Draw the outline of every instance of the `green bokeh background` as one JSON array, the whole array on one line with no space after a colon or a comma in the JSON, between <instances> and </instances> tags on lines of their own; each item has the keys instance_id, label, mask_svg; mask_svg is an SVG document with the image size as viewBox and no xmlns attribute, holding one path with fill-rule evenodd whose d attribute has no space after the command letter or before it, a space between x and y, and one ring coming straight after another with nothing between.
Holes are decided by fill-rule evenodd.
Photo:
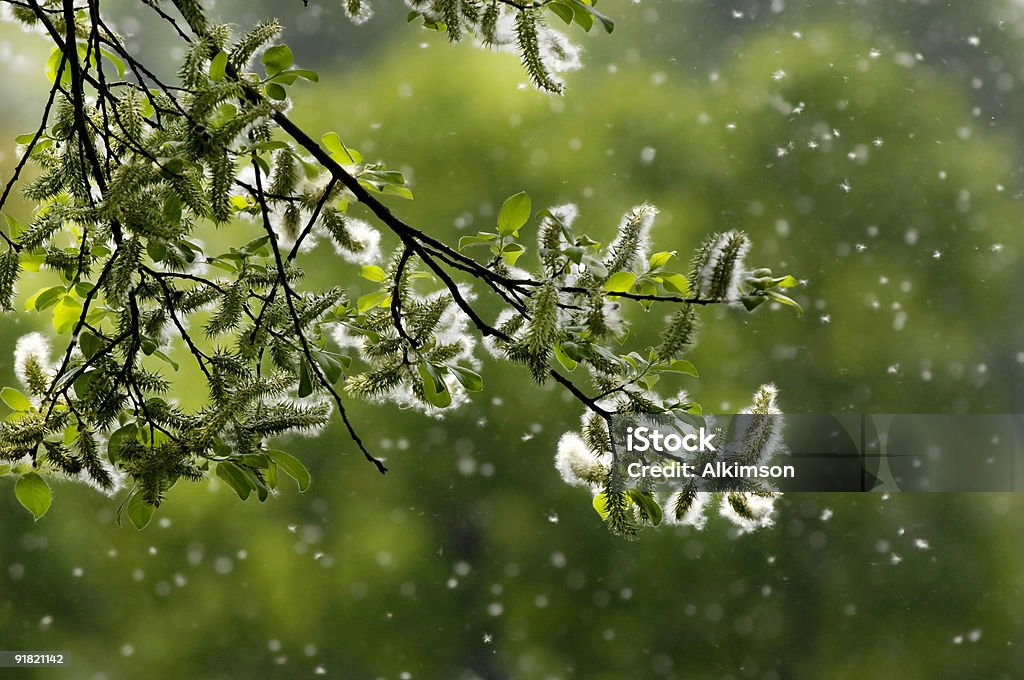
<instances>
[{"instance_id":1,"label":"green bokeh background","mask_svg":"<svg viewBox=\"0 0 1024 680\"><path fill-rule=\"evenodd\" d=\"M351 408L361 430L393 471L382 479L352 448L336 422L319 438L283 442L314 471L314 486L303 495L288 487L266 504L242 503L224 485L177 486L145 532L115 526L115 502L76 485L58 485L53 509L37 524L16 504L9 480L0 480L0 649L67 649L70 670L0 671L1 677L138 678L776 678L1017 678L1024 674L1024 502L1018 494L791 495L780 501L776 527L739 538L716 516L703 532L665 527L627 544L607 534L584 492L564 486L551 466L555 440L578 423L580 409L558 390L536 388L521 371L488 362L485 395L442 421L368 404ZM606 240L624 211L644 200L661 208L653 236L659 248L686 253L710 231L738 227L754 238L751 261L807 279L796 295L808 312L705 310L701 342L692 355L702 379L683 383L710 411L738 409L761 382L774 381L787 412L1021 412L1024 344L1019 298L1024 211L1020 200L1024 102L1024 19L1013 3L993 0L942 7L921 3L603 2L619 23L614 35L574 35L585 49L583 70L569 75L564 99L533 92L513 55L489 53L404 24L402 5L381 6L369 25L352 27L336 4L221 2L212 12L244 27L264 15L280 15L300 63L320 70L321 84L296 88L294 117L317 134L333 129L360 152L408 172L418 197L392 206L404 219L446 240L489 227L504 196L527 189L537 207L575 201L582 230ZM32 130L44 91L44 42L0 23L1 138ZM119 2L109 10L139 50L173 73L173 45L137 3ZM48 328L48 319L23 311L0 320L0 373L10 385L13 344L25 331ZM324 248L306 258L311 281L360 286L355 269ZM628 317L635 336L654 338L664 315L657 310ZM176 394L186 405L200 398L185 367ZM15 158L12 141L0 148L0 177L6 182Z\"/></svg>"}]
</instances>

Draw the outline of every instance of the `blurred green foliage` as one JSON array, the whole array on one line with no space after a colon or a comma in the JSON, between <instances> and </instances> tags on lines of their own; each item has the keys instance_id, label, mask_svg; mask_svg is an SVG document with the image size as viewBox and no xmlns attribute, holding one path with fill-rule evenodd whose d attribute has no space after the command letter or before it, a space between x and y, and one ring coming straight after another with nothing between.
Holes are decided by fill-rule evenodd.
<instances>
[{"instance_id":1,"label":"blurred green foliage","mask_svg":"<svg viewBox=\"0 0 1024 680\"><path fill-rule=\"evenodd\" d=\"M66 649L74 662L69 672L39 671L37 677L300 677L375 678L641 678L1013 678L1024 668L1024 558L1017 544L1024 525L1020 495L790 496L782 500L776 528L737 538L716 520L703 533L666 528L628 545L606 534L585 493L566 488L551 467L555 439L581 415L558 391L539 390L508 367L485 366L488 394L444 421L358 404L353 414L393 472L382 480L353 450L336 424L318 439L288 443L314 470L313 487L302 497L290 487L268 505L241 504L228 488L175 488L154 524L141 533L112 524L116 504L84 488L63 485L47 518L36 526L7 489L0 499L6 541L0 551L0 648ZM753 257L808 279L796 292L808 315L704 311L706 326L693 358L703 378L685 383L709 411L740 407L760 382L775 381L786 412L1019 412L1024 338L1015 293L1021 282L1020 128L1001 114L1024 101L1013 87L987 100L971 83L998 58L1012 78L1021 48L1017 27L1001 27L998 3L973 3L970 10L826 6L754 17L755 3L730 8L712 3L656 4L616 8L617 34L586 39L585 69L569 77L567 97L558 100L518 86L526 79L513 57L453 47L406 27L297 97L294 115L314 131L338 130L359 151L405 170L414 180L417 200L396 207L408 221L449 240L491 224L504 196L526 189L537 207L577 201L588 233L608 237L624 210L648 200L662 210L653 235L660 249L687 251L711 230L745 228L755 241ZM3 117L5 140L30 127L37 97L26 87L15 118ZM308 268L318 283L353 279L325 249ZM17 336L46 322L21 313L3 320L0 347L12 348ZM661 321L638 313L630 319L634 334L650 335ZM963 46L971 35L981 35L983 58ZM333 19L343 41L360 32ZM310 37L310 54L331 52Z\"/></svg>"}]
</instances>

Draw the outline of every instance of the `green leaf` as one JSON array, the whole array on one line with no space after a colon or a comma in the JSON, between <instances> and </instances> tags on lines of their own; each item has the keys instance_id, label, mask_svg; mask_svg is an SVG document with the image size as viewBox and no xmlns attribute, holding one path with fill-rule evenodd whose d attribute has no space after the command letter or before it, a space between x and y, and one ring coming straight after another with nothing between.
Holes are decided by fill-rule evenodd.
<instances>
[{"instance_id":1,"label":"green leaf","mask_svg":"<svg viewBox=\"0 0 1024 680\"><path fill-rule=\"evenodd\" d=\"M17 389L10 387L4 387L0 392L0 399L9 407L14 411L19 412L27 412L32 408L32 404L29 398Z\"/></svg>"},{"instance_id":2,"label":"green leaf","mask_svg":"<svg viewBox=\"0 0 1024 680\"><path fill-rule=\"evenodd\" d=\"M650 258L649 263L649 269L653 270L659 268L667 263L670 259L676 255L675 251L664 251L653 254Z\"/></svg>"},{"instance_id":3,"label":"green leaf","mask_svg":"<svg viewBox=\"0 0 1024 680\"><path fill-rule=\"evenodd\" d=\"M42 288L26 301L25 306L26 310L34 309L38 311L42 311L57 303L66 292L65 286L51 286L53 287Z\"/></svg>"},{"instance_id":4,"label":"green leaf","mask_svg":"<svg viewBox=\"0 0 1024 680\"><path fill-rule=\"evenodd\" d=\"M748 311L752 311L766 301L767 297L763 295L749 295L747 296L742 296L741 301L746 309Z\"/></svg>"},{"instance_id":5,"label":"green leaf","mask_svg":"<svg viewBox=\"0 0 1024 680\"><path fill-rule=\"evenodd\" d=\"M166 363L172 367L174 371L178 371L180 367L178 363L172 359L166 354L159 350L154 350L152 355Z\"/></svg>"},{"instance_id":6,"label":"green leaf","mask_svg":"<svg viewBox=\"0 0 1024 680\"><path fill-rule=\"evenodd\" d=\"M662 522L663 516L663 512L661 507L655 500L650 492L643 492L632 490L629 493L630 498L641 508L642 512L650 521L653 526L657 526Z\"/></svg>"},{"instance_id":7,"label":"green leaf","mask_svg":"<svg viewBox=\"0 0 1024 680\"><path fill-rule=\"evenodd\" d=\"M665 288L671 292L676 292L684 296L689 295L690 288L688 280L683 275L675 273L668 273L666 274L660 274Z\"/></svg>"},{"instance_id":8,"label":"green leaf","mask_svg":"<svg viewBox=\"0 0 1024 680\"><path fill-rule=\"evenodd\" d=\"M474 392L478 392L483 390L483 379L479 374L469 369L460 366L447 364L449 369L460 383L467 391Z\"/></svg>"},{"instance_id":9,"label":"green leaf","mask_svg":"<svg viewBox=\"0 0 1024 680\"><path fill-rule=\"evenodd\" d=\"M514 266L519 258L525 253L526 249L525 247L518 243L511 243L504 246L501 252L501 257L509 267Z\"/></svg>"},{"instance_id":10,"label":"green leaf","mask_svg":"<svg viewBox=\"0 0 1024 680\"><path fill-rule=\"evenodd\" d=\"M556 343L554 347L554 354L559 363L569 371L574 371L578 364L577 361L568 356L563 348L562 343Z\"/></svg>"},{"instance_id":11,"label":"green leaf","mask_svg":"<svg viewBox=\"0 0 1024 680\"><path fill-rule=\"evenodd\" d=\"M17 239L25 229L25 226L15 218L9 215L5 214L4 215L9 231L9 236L14 239ZM19 144L29 144L34 137L34 134L19 136L18 140L27 137L26 141L18 141Z\"/></svg>"},{"instance_id":12,"label":"green leaf","mask_svg":"<svg viewBox=\"0 0 1024 680\"><path fill-rule=\"evenodd\" d=\"M680 373L689 375L693 377L699 377L696 367L689 361L681 359L677 359L670 364L663 370L669 372Z\"/></svg>"},{"instance_id":13,"label":"green leaf","mask_svg":"<svg viewBox=\"0 0 1024 680\"><path fill-rule=\"evenodd\" d=\"M528 220L532 211L531 200L525 192L520 192L508 198L504 202L498 217L497 224L498 233L502 236L514 235Z\"/></svg>"},{"instance_id":14,"label":"green leaf","mask_svg":"<svg viewBox=\"0 0 1024 680\"><path fill-rule=\"evenodd\" d=\"M265 87L266 94L271 99L277 101L284 101L287 97L287 92L282 85L275 83L268 83Z\"/></svg>"},{"instance_id":15,"label":"green leaf","mask_svg":"<svg viewBox=\"0 0 1024 680\"><path fill-rule=\"evenodd\" d=\"M125 511L132 524L139 530L144 529L150 522L155 512L156 508L145 501L141 493L135 492L128 501Z\"/></svg>"},{"instance_id":16,"label":"green leaf","mask_svg":"<svg viewBox=\"0 0 1024 680\"><path fill-rule=\"evenodd\" d=\"M296 480L300 492L306 491L309 487L311 483L311 477L306 467L296 458L290 454L277 450L268 450L266 453L275 464L284 472Z\"/></svg>"},{"instance_id":17,"label":"green leaf","mask_svg":"<svg viewBox=\"0 0 1024 680\"><path fill-rule=\"evenodd\" d=\"M558 2L552 2L547 5L547 8L563 20L566 24L570 24L573 20L574 14L573 10L565 5Z\"/></svg>"},{"instance_id":18,"label":"green leaf","mask_svg":"<svg viewBox=\"0 0 1024 680\"><path fill-rule=\"evenodd\" d=\"M113 432L110 436L107 443L107 458L111 463L115 463L119 461L121 457L120 452L125 443L137 437L138 428L135 423L128 423Z\"/></svg>"},{"instance_id":19,"label":"green leaf","mask_svg":"<svg viewBox=\"0 0 1024 680\"><path fill-rule=\"evenodd\" d=\"M801 305L791 298L775 291L767 291L767 295L773 299L783 304L793 307L797 310L798 314L802 315L804 310Z\"/></svg>"},{"instance_id":20,"label":"green leaf","mask_svg":"<svg viewBox=\"0 0 1024 680\"><path fill-rule=\"evenodd\" d=\"M786 276L774 279L774 283L776 287L783 288L789 288L798 285L797 279L791 275Z\"/></svg>"},{"instance_id":21,"label":"green leaf","mask_svg":"<svg viewBox=\"0 0 1024 680\"><path fill-rule=\"evenodd\" d=\"M37 521L48 511L52 501L52 492L46 481L35 472L31 472L21 476L15 486L15 495L20 504L30 512Z\"/></svg>"},{"instance_id":22,"label":"green leaf","mask_svg":"<svg viewBox=\"0 0 1024 680\"><path fill-rule=\"evenodd\" d=\"M365 279L382 284L386 279L386 275L384 271L381 267L374 265L366 265L361 268L360 276Z\"/></svg>"},{"instance_id":23,"label":"green leaf","mask_svg":"<svg viewBox=\"0 0 1024 680\"><path fill-rule=\"evenodd\" d=\"M58 333L62 334L70 332L75 328L80 318L83 308L82 303L70 295L65 295L54 308L52 319L53 326Z\"/></svg>"},{"instance_id":24,"label":"green leaf","mask_svg":"<svg viewBox=\"0 0 1024 680\"><path fill-rule=\"evenodd\" d=\"M497 234L486 232L480 232L476 235L466 236L461 237L459 243L459 250L476 245L489 245L497 236Z\"/></svg>"},{"instance_id":25,"label":"green leaf","mask_svg":"<svg viewBox=\"0 0 1024 680\"><path fill-rule=\"evenodd\" d=\"M598 513L602 520L606 520L609 516L609 512L607 509L607 496L605 493L601 493L594 496L592 503L594 509Z\"/></svg>"},{"instance_id":26,"label":"green leaf","mask_svg":"<svg viewBox=\"0 0 1024 680\"><path fill-rule=\"evenodd\" d=\"M308 397L313 391L312 381L310 373L310 368L307 361L304 358L300 363L300 378L297 393L300 398Z\"/></svg>"},{"instance_id":27,"label":"green leaf","mask_svg":"<svg viewBox=\"0 0 1024 680\"><path fill-rule=\"evenodd\" d=\"M256 485L245 471L238 465L229 461L220 461L216 467L216 474L230 486L243 501L247 500L252 491L256 489Z\"/></svg>"},{"instance_id":28,"label":"green leaf","mask_svg":"<svg viewBox=\"0 0 1024 680\"><path fill-rule=\"evenodd\" d=\"M362 156L356 151L347 147L338 135L334 132L328 132L322 136L321 141L335 159L343 163L351 163L358 164L362 162Z\"/></svg>"},{"instance_id":29,"label":"green leaf","mask_svg":"<svg viewBox=\"0 0 1024 680\"><path fill-rule=\"evenodd\" d=\"M289 46L281 44L270 48L263 55L261 60L269 76L273 76L283 71L291 66L294 62L294 55Z\"/></svg>"},{"instance_id":30,"label":"green leaf","mask_svg":"<svg viewBox=\"0 0 1024 680\"><path fill-rule=\"evenodd\" d=\"M126 65L124 61L114 54L107 50L101 48L100 52L103 56L112 63L117 71L120 78L124 78L126 71Z\"/></svg>"},{"instance_id":31,"label":"green leaf","mask_svg":"<svg viewBox=\"0 0 1024 680\"><path fill-rule=\"evenodd\" d=\"M609 277L604 286L604 290L614 293L627 292L632 288L636 278L635 273L622 271L624 272L618 272Z\"/></svg>"},{"instance_id":32,"label":"green leaf","mask_svg":"<svg viewBox=\"0 0 1024 680\"><path fill-rule=\"evenodd\" d=\"M228 63L228 56L225 52L221 51L211 60L209 71L210 79L216 82L222 81L225 76L226 70Z\"/></svg>"},{"instance_id":33,"label":"green leaf","mask_svg":"<svg viewBox=\"0 0 1024 680\"><path fill-rule=\"evenodd\" d=\"M329 383L336 384L342 376L344 372L344 367L339 359L327 353L314 350L312 353L317 363L321 368Z\"/></svg>"},{"instance_id":34,"label":"green leaf","mask_svg":"<svg viewBox=\"0 0 1024 680\"><path fill-rule=\"evenodd\" d=\"M381 290L360 297L357 301L357 309L360 314L364 314L376 307L381 306L386 306L390 304L391 294L388 290Z\"/></svg>"},{"instance_id":35,"label":"green leaf","mask_svg":"<svg viewBox=\"0 0 1024 680\"><path fill-rule=\"evenodd\" d=\"M570 0L570 2L575 8L584 10L600 22L607 33L611 34L615 27L614 21L602 13L597 10L591 5L586 3L581 0Z\"/></svg>"},{"instance_id":36,"label":"green leaf","mask_svg":"<svg viewBox=\"0 0 1024 680\"><path fill-rule=\"evenodd\" d=\"M294 75L312 82L319 82L319 76L317 72L309 69L292 69L287 72Z\"/></svg>"},{"instance_id":37,"label":"green leaf","mask_svg":"<svg viewBox=\"0 0 1024 680\"><path fill-rule=\"evenodd\" d=\"M444 408L448 406L452 403L452 399L447 387L436 367L428 361L424 361L419 364L418 371L420 375L424 391L424 395L428 403L439 408Z\"/></svg>"}]
</instances>

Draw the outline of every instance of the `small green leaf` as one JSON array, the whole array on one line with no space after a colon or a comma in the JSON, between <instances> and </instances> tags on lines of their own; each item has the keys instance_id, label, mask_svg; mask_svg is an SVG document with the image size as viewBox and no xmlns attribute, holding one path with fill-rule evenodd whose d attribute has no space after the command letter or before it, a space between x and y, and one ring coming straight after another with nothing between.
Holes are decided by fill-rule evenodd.
<instances>
[{"instance_id":1,"label":"small green leaf","mask_svg":"<svg viewBox=\"0 0 1024 680\"><path fill-rule=\"evenodd\" d=\"M615 27L614 21L602 13L597 10L591 5L586 3L581 0L569 0L574 8L581 9L592 15L594 19L599 20L608 35L612 33Z\"/></svg>"},{"instance_id":2,"label":"small green leaf","mask_svg":"<svg viewBox=\"0 0 1024 680\"><path fill-rule=\"evenodd\" d=\"M311 477L306 467L296 458L290 454L277 450L268 450L266 453L275 464L284 472L296 480L300 492L306 491L309 487L311 483Z\"/></svg>"},{"instance_id":3,"label":"small green leaf","mask_svg":"<svg viewBox=\"0 0 1024 680\"><path fill-rule=\"evenodd\" d=\"M514 266L519 258L525 253L526 249L525 247L518 243L511 243L504 246L501 252L501 257L509 267Z\"/></svg>"},{"instance_id":4,"label":"small green leaf","mask_svg":"<svg viewBox=\"0 0 1024 680\"><path fill-rule=\"evenodd\" d=\"M138 426L134 423L129 423L114 431L110 436L107 443L107 458L112 463L116 463L120 460L121 456L120 452L126 442L137 438Z\"/></svg>"},{"instance_id":5,"label":"small green leaf","mask_svg":"<svg viewBox=\"0 0 1024 680\"><path fill-rule=\"evenodd\" d=\"M664 251L653 254L650 258L649 263L649 269L654 270L659 268L667 263L670 259L676 255L675 251Z\"/></svg>"},{"instance_id":6,"label":"small green leaf","mask_svg":"<svg viewBox=\"0 0 1024 680\"><path fill-rule=\"evenodd\" d=\"M27 412L32 408L32 404L29 398L17 389L10 387L4 387L0 392L0 398L8 407L17 412Z\"/></svg>"},{"instance_id":7,"label":"small green leaf","mask_svg":"<svg viewBox=\"0 0 1024 680\"><path fill-rule=\"evenodd\" d=\"M604 286L604 290L614 293L628 292L632 288L636 278L635 273L622 271L624 272L618 272L609 277Z\"/></svg>"},{"instance_id":8,"label":"small green leaf","mask_svg":"<svg viewBox=\"0 0 1024 680\"><path fill-rule=\"evenodd\" d=\"M347 147L338 135L334 132L328 132L322 136L321 141L335 159L343 163L351 163L358 164L362 162L362 156L356 151Z\"/></svg>"},{"instance_id":9,"label":"small green leaf","mask_svg":"<svg viewBox=\"0 0 1024 680\"><path fill-rule=\"evenodd\" d=\"M498 233L502 236L514 235L528 220L532 211L531 200L525 192L519 192L505 200L498 217L497 224Z\"/></svg>"},{"instance_id":10,"label":"small green leaf","mask_svg":"<svg viewBox=\"0 0 1024 680\"><path fill-rule=\"evenodd\" d=\"M124 78L126 71L126 65L124 61L106 49L101 49L100 51L102 55L112 63L117 71L120 78Z\"/></svg>"},{"instance_id":11,"label":"small green leaf","mask_svg":"<svg viewBox=\"0 0 1024 680\"><path fill-rule=\"evenodd\" d=\"M791 298L775 291L767 291L767 295L773 299L781 303L795 308L800 316L804 311L801 305Z\"/></svg>"},{"instance_id":12,"label":"small green leaf","mask_svg":"<svg viewBox=\"0 0 1024 680\"><path fill-rule=\"evenodd\" d=\"M141 493L135 492L128 501L125 511L132 524L139 530L144 529L150 522L155 512L156 508L145 501Z\"/></svg>"},{"instance_id":13,"label":"small green leaf","mask_svg":"<svg viewBox=\"0 0 1024 680\"><path fill-rule=\"evenodd\" d=\"M629 493L630 498L639 506L642 512L649 520L653 526L657 526L662 522L663 516L663 511L661 507L653 497L650 492L643 492L632 490Z\"/></svg>"},{"instance_id":14,"label":"small green leaf","mask_svg":"<svg viewBox=\"0 0 1024 680\"><path fill-rule=\"evenodd\" d=\"M437 368L428 361L424 361L419 364L418 371L420 375L424 391L424 396L429 404L439 408L444 408L448 406L452 403L451 395Z\"/></svg>"},{"instance_id":15,"label":"small green leaf","mask_svg":"<svg viewBox=\"0 0 1024 680\"><path fill-rule=\"evenodd\" d=\"M324 375L331 384L336 384L342 376L344 372L344 367L341 361L333 355L323 352L314 349L312 353L317 363L321 368Z\"/></svg>"},{"instance_id":16,"label":"small green leaf","mask_svg":"<svg viewBox=\"0 0 1024 680\"><path fill-rule=\"evenodd\" d=\"M58 333L62 334L70 332L75 328L80 318L83 308L82 303L70 295L64 295L54 308L52 319L53 326Z\"/></svg>"},{"instance_id":17,"label":"small green leaf","mask_svg":"<svg viewBox=\"0 0 1024 680\"><path fill-rule=\"evenodd\" d=\"M180 367L178 363L172 359L166 354L159 350L154 350L152 355L166 363L172 367L174 371L178 371Z\"/></svg>"},{"instance_id":18,"label":"small green leaf","mask_svg":"<svg viewBox=\"0 0 1024 680\"><path fill-rule=\"evenodd\" d=\"M689 361L681 359L678 359L669 364L668 368L662 369L668 372L681 373L689 375L693 377L699 377L696 367Z\"/></svg>"},{"instance_id":19,"label":"small green leaf","mask_svg":"<svg viewBox=\"0 0 1024 680\"><path fill-rule=\"evenodd\" d=\"M35 472L30 472L20 477L15 486L15 495L20 504L30 512L37 521L48 511L52 501L52 492L46 481Z\"/></svg>"},{"instance_id":20,"label":"small green leaf","mask_svg":"<svg viewBox=\"0 0 1024 680\"><path fill-rule=\"evenodd\" d=\"M221 51L211 60L209 71L210 79L216 82L222 81L225 76L226 70L228 63L228 56L225 52Z\"/></svg>"},{"instance_id":21,"label":"small green leaf","mask_svg":"<svg viewBox=\"0 0 1024 680\"><path fill-rule=\"evenodd\" d=\"M304 358L300 363L300 378L297 393L300 398L308 397L313 391L310 367Z\"/></svg>"},{"instance_id":22,"label":"small green leaf","mask_svg":"<svg viewBox=\"0 0 1024 680\"><path fill-rule=\"evenodd\" d=\"M573 371L577 367L578 362L567 355L563 348L562 343L556 343L554 347L554 354L559 363L569 371Z\"/></svg>"},{"instance_id":23,"label":"small green leaf","mask_svg":"<svg viewBox=\"0 0 1024 680\"><path fill-rule=\"evenodd\" d=\"M460 238L459 245L459 249L461 250L468 247L479 245L489 245L497 236L497 234L486 232L480 232L476 235L464 236Z\"/></svg>"},{"instance_id":24,"label":"small green leaf","mask_svg":"<svg viewBox=\"0 0 1024 680\"><path fill-rule=\"evenodd\" d=\"M776 287L783 288L789 288L798 285L798 280L790 274L786 276L774 279L774 283Z\"/></svg>"},{"instance_id":25,"label":"small green leaf","mask_svg":"<svg viewBox=\"0 0 1024 680\"><path fill-rule=\"evenodd\" d=\"M602 520L606 520L609 516L609 512L607 509L607 495L604 493L600 493L593 497L592 504L594 509L598 513Z\"/></svg>"},{"instance_id":26,"label":"small green leaf","mask_svg":"<svg viewBox=\"0 0 1024 680\"><path fill-rule=\"evenodd\" d=\"M25 306L26 310L34 309L38 311L42 311L57 303L66 292L65 286L53 286L40 289L26 301Z\"/></svg>"},{"instance_id":27,"label":"small green leaf","mask_svg":"<svg viewBox=\"0 0 1024 680\"><path fill-rule=\"evenodd\" d=\"M319 82L319 76L317 72L309 69L290 69L289 73L312 82Z\"/></svg>"},{"instance_id":28,"label":"small green leaf","mask_svg":"<svg viewBox=\"0 0 1024 680\"><path fill-rule=\"evenodd\" d=\"M390 303L391 297L391 293L385 290L381 290L360 297L357 301L357 309L360 314L364 314L376 307L381 306L386 306Z\"/></svg>"},{"instance_id":29,"label":"small green leaf","mask_svg":"<svg viewBox=\"0 0 1024 680\"><path fill-rule=\"evenodd\" d=\"M269 48L263 55L261 60L269 76L274 76L288 68L294 63L294 55L291 49L286 45L282 44Z\"/></svg>"},{"instance_id":30,"label":"small green leaf","mask_svg":"<svg viewBox=\"0 0 1024 680\"><path fill-rule=\"evenodd\" d=\"M256 489L256 484L253 483L248 474L238 465L229 461L220 461L216 467L216 474L230 486L243 501L247 500L252 491Z\"/></svg>"},{"instance_id":31,"label":"small green leaf","mask_svg":"<svg viewBox=\"0 0 1024 680\"><path fill-rule=\"evenodd\" d=\"M573 10L565 5L558 2L553 2L546 4L547 8L563 20L566 24L570 24L573 20L574 14Z\"/></svg>"},{"instance_id":32,"label":"small green leaf","mask_svg":"<svg viewBox=\"0 0 1024 680\"><path fill-rule=\"evenodd\" d=\"M748 295L741 297L741 302L748 311L752 311L768 299L765 295Z\"/></svg>"},{"instance_id":33,"label":"small green leaf","mask_svg":"<svg viewBox=\"0 0 1024 680\"><path fill-rule=\"evenodd\" d=\"M690 288L688 280L683 275L675 273L668 273L666 274L660 274L665 288L671 292L676 292L684 296L689 295Z\"/></svg>"},{"instance_id":34,"label":"small green leaf","mask_svg":"<svg viewBox=\"0 0 1024 680\"><path fill-rule=\"evenodd\" d=\"M483 379L479 374L469 369L455 365L446 365L460 383L467 391L474 392L478 392L483 390Z\"/></svg>"},{"instance_id":35,"label":"small green leaf","mask_svg":"<svg viewBox=\"0 0 1024 680\"><path fill-rule=\"evenodd\" d=\"M366 265L361 268L360 276L365 279L382 284L386 279L386 275L384 271L381 267L374 265Z\"/></svg>"},{"instance_id":36,"label":"small green leaf","mask_svg":"<svg viewBox=\"0 0 1024 680\"><path fill-rule=\"evenodd\" d=\"M287 92L282 85L275 83L268 83L265 87L266 94L271 99L275 101L282 101L287 99Z\"/></svg>"}]
</instances>

